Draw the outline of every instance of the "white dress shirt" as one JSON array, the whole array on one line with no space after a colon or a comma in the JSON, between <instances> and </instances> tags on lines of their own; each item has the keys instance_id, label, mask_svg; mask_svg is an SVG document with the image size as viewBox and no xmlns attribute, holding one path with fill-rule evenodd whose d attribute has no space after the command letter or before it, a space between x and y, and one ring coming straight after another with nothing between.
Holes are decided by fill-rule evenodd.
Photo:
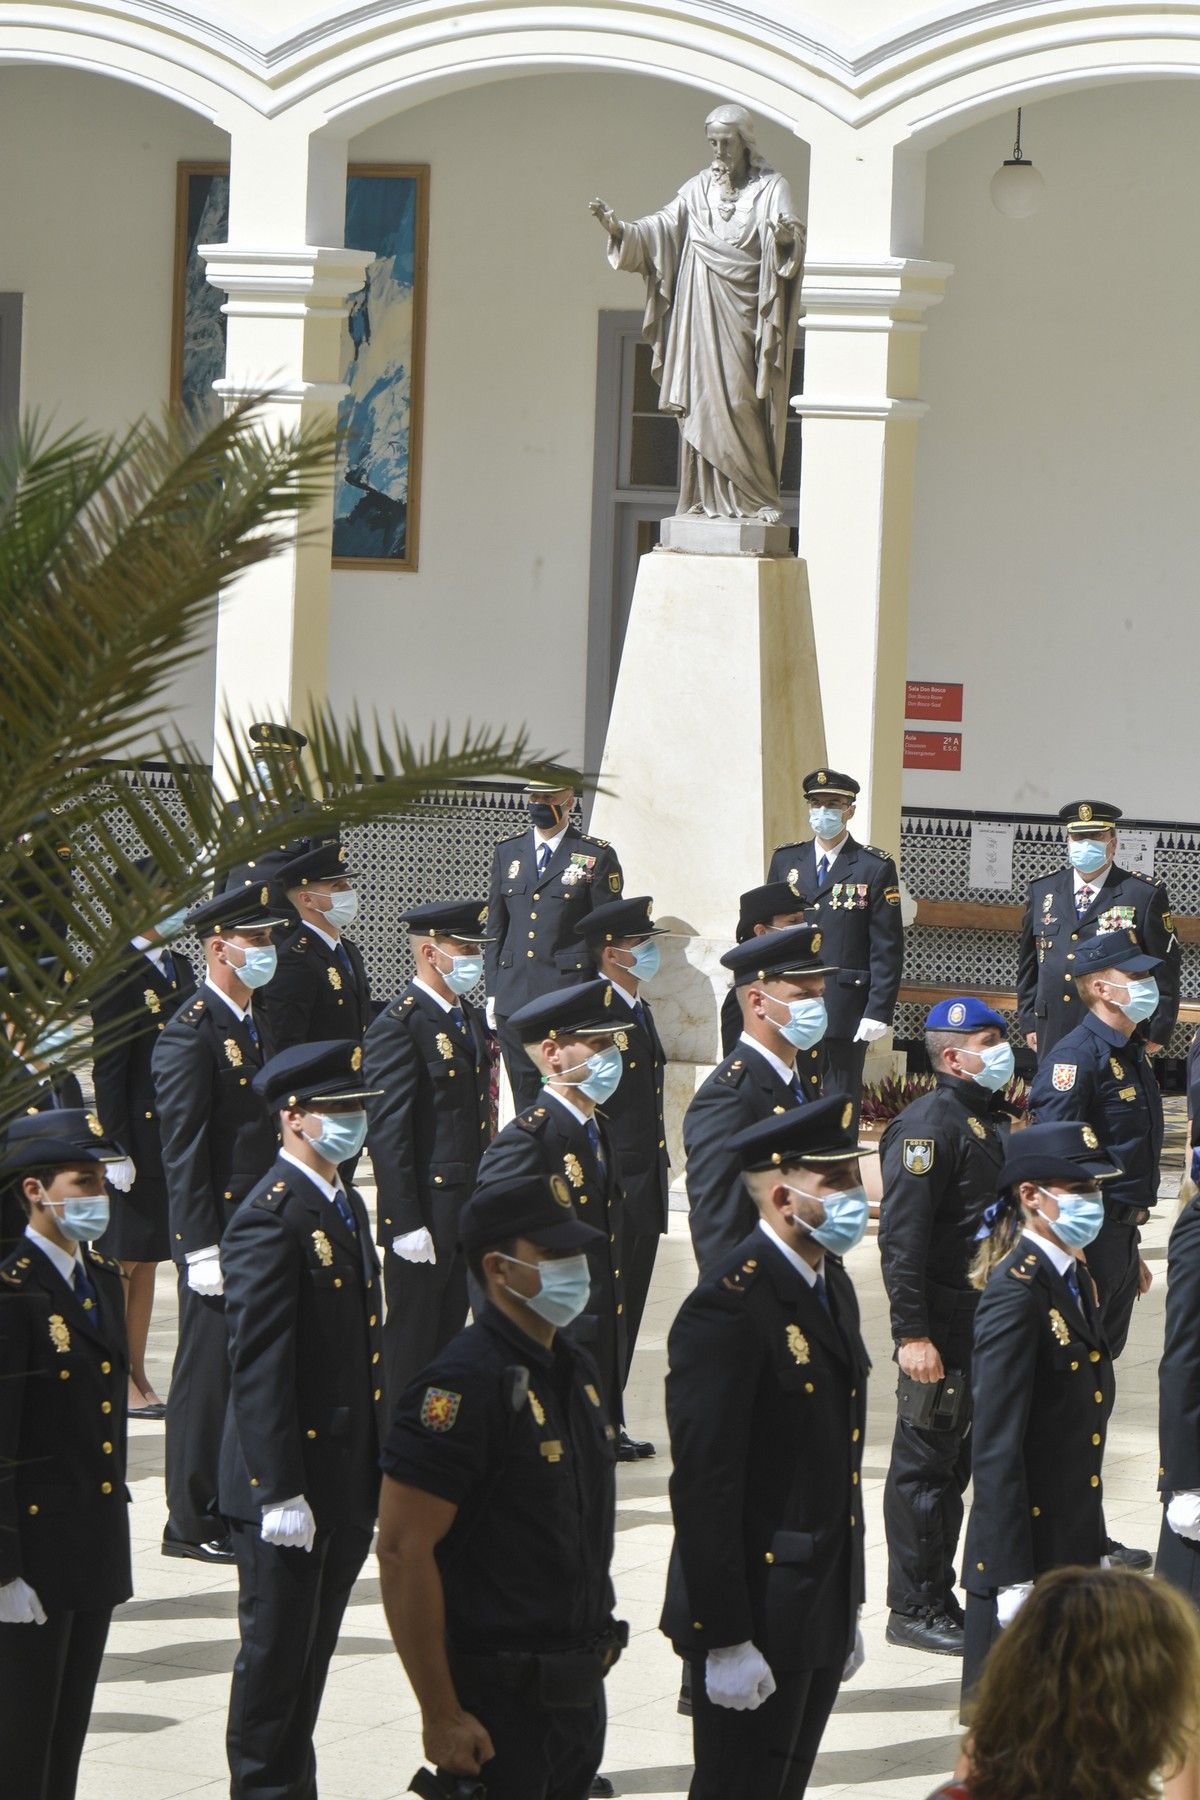
<instances>
[{"instance_id":1,"label":"white dress shirt","mask_svg":"<svg viewBox=\"0 0 1200 1800\"><path fill-rule=\"evenodd\" d=\"M760 1218L758 1227L777 1249L800 1274L810 1288L815 1288L818 1277L824 1273L824 1254L815 1269L764 1220Z\"/></svg>"},{"instance_id":2,"label":"white dress shirt","mask_svg":"<svg viewBox=\"0 0 1200 1800\"><path fill-rule=\"evenodd\" d=\"M753 1050L764 1059L788 1087L792 1087L796 1078L795 1066L784 1061L760 1042L743 1032L738 1039L739 1045L743 1045Z\"/></svg>"}]
</instances>

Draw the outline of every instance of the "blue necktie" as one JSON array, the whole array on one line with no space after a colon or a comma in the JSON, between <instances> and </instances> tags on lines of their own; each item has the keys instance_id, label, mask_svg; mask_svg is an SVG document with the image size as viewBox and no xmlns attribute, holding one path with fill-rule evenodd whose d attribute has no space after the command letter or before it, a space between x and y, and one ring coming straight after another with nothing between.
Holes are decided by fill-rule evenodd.
<instances>
[{"instance_id":1,"label":"blue necktie","mask_svg":"<svg viewBox=\"0 0 1200 1800\"><path fill-rule=\"evenodd\" d=\"M357 1225L353 1211L343 1190L337 1189L332 1197L333 1203L343 1222L353 1237L357 1238Z\"/></svg>"},{"instance_id":2,"label":"blue necktie","mask_svg":"<svg viewBox=\"0 0 1200 1800\"><path fill-rule=\"evenodd\" d=\"M1065 1277L1066 1283L1077 1306L1083 1311L1083 1304L1075 1267L1071 1266L1068 1270Z\"/></svg>"},{"instance_id":3,"label":"blue necktie","mask_svg":"<svg viewBox=\"0 0 1200 1800\"><path fill-rule=\"evenodd\" d=\"M244 1018L245 1028L253 1046L257 1049L260 1045L259 1033L251 1013L248 1009Z\"/></svg>"},{"instance_id":4,"label":"blue necktie","mask_svg":"<svg viewBox=\"0 0 1200 1800\"><path fill-rule=\"evenodd\" d=\"M824 1273L817 1273L814 1285L817 1298L824 1311L832 1317Z\"/></svg>"},{"instance_id":5,"label":"blue necktie","mask_svg":"<svg viewBox=\"0 0 1200 1800\"><path fill-rule=\"evenodd\" d=\"M461 1007L456 1005L450 1009L450 1016L452 1023L459 1034L465 1037L467 1033L465 1017Z\"/></svg>"},{"instance_id":6,"label":"blue necktie","mask_svg":"<svg viewBox=\"0 0 1200 1800\"><path fill-rule=\"evenodd\" d=\"M353 980L353 966L343 945L339 940L335 946L334 954L336 962L344 974Z\"/></svg>"},{"instance_id":7,"label":"blue necktie","mask_svg":"<svg viewBox=\"0 0 1200 1800\"><path fill-rule=\"evenodd\" d=\"M544 876L551 856L551 848L549 843L543 842L537 848L537 870L539 877Z\"/></svg>"},{"instance_id":8,"label":"blue necktie","mask_svg":"<svg viewBox=\"0 0 1200 1800\"><path fill-rule=\"evenodd\" d=\"M161 961L161 972L165 978L173 987L176 983L176 973L170 950L163 950Z\"/></svg>"},{"instance_id":9,"label":"blue necktie","mask_svg":"<svg viewBox=\"0 0 1200 1800\"><path fill-rule=\"evenodd\" d=\"M96 1288L87 1275L81 1261L77 1260L74 1268L73 1285L76 1296L82 1305L86 1307L94 1307L98 1297Z\"/></svg>"},{"instance_id":10,"label":"blue necktie","mask_svg":"<svg viewBox=\"0 0 1200 1800\"><path fill-rule=\"evenodd\" d=\"M829 866L829 859L823 854L818 858L817 871L817 880L819 886L823 886L826 882L828 876Z\"/></svg>"},{"instance_id":11,"label":"blue necktie","mask_svg":"<svg viewBox=\"0 0 1200 1800\"><path fill-rule=\"evenodd\" d=\"M643 1002L639 999L635 1000L634 1010L634 1014L636 1022L644 1031L647 1030L647 1025L645 1009Z\"/></svg>"},{"instance_id":12,"label":"blue necktie","mask_svg":"<svg viewBox=\"0 0 1200 1800\"><path fill-rule=\"evenodd\" d=\"M799 1104L807 1104L808 1097L807 1092L799 1076L794 1074L791 1085L791 1089Z\"/></svg>"},{"instance_id":13,"label":"blue necktie","mask_svg":"<svg viewBox=\"0 0 1200 1800\"><path fill-rule=\"evenodd\" d=\"M585 1129L590 1148L602 1172L606 1171L606 1160L603 1153L599 1128L594 1119L588 1119Z\"/></svg>"}]
</instances>

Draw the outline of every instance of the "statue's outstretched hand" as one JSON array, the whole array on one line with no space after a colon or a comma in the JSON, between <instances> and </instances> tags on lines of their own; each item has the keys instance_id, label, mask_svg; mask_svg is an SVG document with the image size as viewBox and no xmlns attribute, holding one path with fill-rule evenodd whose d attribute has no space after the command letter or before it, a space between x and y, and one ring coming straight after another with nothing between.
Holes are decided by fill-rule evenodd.
<instances>
[{"instance_id":1,"label":"statue's outstretched hand","mask_svg":"<svg viewBox=\"0 0 1200 1800\"><path fill-rule=\"evenodd\" d=\"M805 227L800 220L786 216L780 216L769 221L777 246L781 252L791 251L798 238L802 245L805 237Z\"/></svg>"},{"instance_id":2,"label":"statue's outstretched hand","mask_svg":"<svg viewBox=\"0 0 1200 1800\"><path fill-rule=\"evenodd\" d=\"M615 239L621 237L621 227L620 222L615 214L601 198L596 197L589 204L589 209L605 229L610 237Z\"/></svg>"}]
</instances>

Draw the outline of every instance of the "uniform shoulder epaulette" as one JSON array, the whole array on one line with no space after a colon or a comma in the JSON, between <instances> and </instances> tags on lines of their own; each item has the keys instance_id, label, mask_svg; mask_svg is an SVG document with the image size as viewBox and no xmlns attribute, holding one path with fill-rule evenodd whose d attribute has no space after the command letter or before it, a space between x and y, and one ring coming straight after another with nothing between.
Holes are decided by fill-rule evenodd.
<instances>
[{"instance_id":1,"label":"uniform shoulder epaulette","mask_svg":"<svg viewBox=\"0 0 1200 1800\"><path fill-rule=\"evenodd\" d=\"M583 841L605 848L611 848L610 842L592 834L580 832L580 836Z\"/></svg>"},{"instance_id":2,"label":"uniform shoulder epaulette","mask_svg":"<svg viewBox=\"0 0 1200 1800\"><path fill-rule=\"evenodd\" d=\"M290 1191L287 1181L279 1180L272 1183L253 1198L251 1204L256 1207L277 1214L284 1204Z\"/></svg>"},{"instance_id":3,"label":"uniform shoulder epaulette","mask_svg":"<svg viewBox=\"0 0 1200 1800\"><path fill-rule=\"evenodd\" d=\"M415 996L408 994L396 1003L391 1010L393 1017L398 1018L406 1017L415 1005Z\"/></svg>"},{"instance_id":4,"label":"uniform shoulder epaulette","mask_svg":"<svg viewBox=\"0 0 1200 1800\"><path fill-rule=\"evenodd\" d=\"M95 1249L93 1245L89 1244L87 1251L90 1260L98 1266L118 1275L123 1273L121 1263L113 1258Z\"/></svg>"},{"instance_id":5,"label":"uniform shoulder epaulette","mask_svg":"<svg viewBox=\"0 0 1200 1800\"><path fill-rule=\"evenodd\" d=\"M758 1277L759 1263L757 1258L749 1258L739 1266L719 1278L716 1285L725 1292L742 1295L749 1291Z\"/></svg>"},{"instance_id":6,"label":"uniform shoulder epaulette","mask_svg":"<svg viewBox=\"0 0 1200 1800\"><path fill-rule=\"evenodd\" d=\"M175 1018L182 1023L197 1027L207 1012L207 1001L204 995L200 994L177 1012Z\"/></svg>"},{"instance_id":7,"label":"uniform shoulder epaulette","mask_svg":"<svg viewBox=\"0 0 1200 1800\"><path fill-rule=\"evenodd\" d=\"M14 1260L11 1256L0 1270L0 1281L9 1287L17 1287L23 1285L28 1278L32 1267L32 1258L28 1255L20 1255Z\"/></svg>"},{"instance_id":8,"label":"uniform shoulder epaulette","mask_svg":"<svg viewBox=\"0 0 1200 1800\"><path fill-rule=\"evenodd\" d=\"M717 1071L716 1079L726 1085L731 1086L738 1086L746 1076L746 1065L744 1059L739 1056L732 1061L727 1068Z\"/></svg>"},{"instance_id":9,"label":"uniform shoulder epaulette","mask_svg":"<svg viewBox=\"0 0 1200 1800\"><path fill-rule=\"evenodd\" d=\"M888 861L893 860L892 853L880 847L872 845L865 845L864 848L870 853L883 860Z\"/></svg>"},{"instance_id":10,"label":"uniform shoulder epaulette","mask_svg":"<svg viewBox=\"0 0 1200 1800\"><path fill-rule=\"evenodd\" d=\"M1130 872L1136 877L1153 886L1160 886L1164 885L1156 876L1149 874L1141 870L1134 870Z\"/></svg>"},{"instance_id":11,"label":"uniform shoulder epaulette","mask_svg":"<svg viewBox=\"0 0 1200 1800\"><path fill-rule=\"evenodd\" d=\"M514 1122L522 1129L532 1133L542 1130L548 1115L546 1106L536 1106L517 1116Z\"/></svg>"}]
</instances>

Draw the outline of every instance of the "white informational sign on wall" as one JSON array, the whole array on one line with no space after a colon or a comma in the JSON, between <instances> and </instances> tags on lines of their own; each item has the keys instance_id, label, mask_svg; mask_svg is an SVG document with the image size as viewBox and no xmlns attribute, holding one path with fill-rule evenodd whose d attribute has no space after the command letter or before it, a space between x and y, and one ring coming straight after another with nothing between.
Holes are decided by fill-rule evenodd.
<instances>
[{"instance_id":1,"label":"white informational sign on wall","mask_svg":"<svg viewBox=\"0 0 1200 1800\"><path fill-rule=\"evenodd\" d=\"M1013 872L1013 852L1015 828L1012 824L992 823L974 821L971 830L969 884L972 888L1008 890L1012 888Z\"/></svg>"},{"instance_id":2,"label":"white informational sign on wall","mask_svg":"<svg viewBox=\"0 0 1200 1800\"><path fill-rule=\"evenodd\" d=\"M1119 865L1129 870L1153 877L1157 833L1153 831L1119 830L1116 860Z\"/></svg>"}]
</instances>

